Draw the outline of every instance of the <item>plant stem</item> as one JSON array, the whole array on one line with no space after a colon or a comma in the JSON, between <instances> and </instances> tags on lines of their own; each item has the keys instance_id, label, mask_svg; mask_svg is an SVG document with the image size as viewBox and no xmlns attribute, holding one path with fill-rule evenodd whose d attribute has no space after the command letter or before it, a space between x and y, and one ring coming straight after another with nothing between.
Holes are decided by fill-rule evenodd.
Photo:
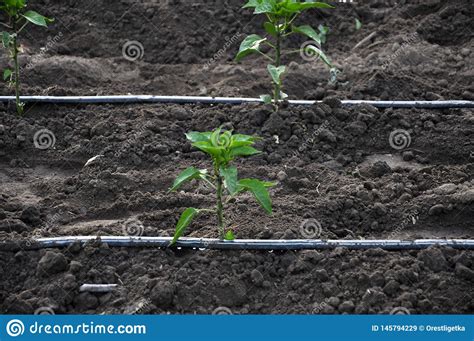
<instances>
[{"instance_id":1,"label":"plant stem","mask_svg":"<svg viewBox=\"0 0 474 341\"><path fill-rule=\"evenodd\" d=\"M281 34L279 26L277 29L275 54L276 52L275 61L275 65L278 69L281 63ZM274 97L275 111L278 111L279 107L279 103L280 97L281 88L280 84L274 83Z\"/></svg>"},{"instance_id":2,"label":"plant stem","mask_svg":"<svg viewBox=\"0 0 474 341\"><path fill-rule=\"evenodd\" d=\"M219 167L220 166L216 163L214 168L215 168L216 183L217 199L217 207L216 211L218 223L219 234L221 239L224 239L225 235L224 219L223 206L222 198L223 194L223 180L220 174Z\"/></svg>"},{"instance_id":3,"label":"plant stem","mask_svg":"<svg viewBox=\"0 0 474 341\"><path fill-rule=\"evenodd\" d=\"M13 21L13 27L15 34L13 38L13 49L14 71L15 90L16 102L16 106L17 112L20 116L23 112L23 108L22 105L20 101L20 82L19 73L18 52L19 52L18 48L17 33L16 31L17 25L15 21Z\"/></svg>"}]
</instances>

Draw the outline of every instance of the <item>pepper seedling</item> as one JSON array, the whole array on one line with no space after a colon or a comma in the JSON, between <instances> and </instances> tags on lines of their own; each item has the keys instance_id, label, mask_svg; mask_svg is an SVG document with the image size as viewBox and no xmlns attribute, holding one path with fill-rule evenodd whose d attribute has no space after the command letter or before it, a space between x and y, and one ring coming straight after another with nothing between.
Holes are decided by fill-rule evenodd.
<instances>
[{"instance_id":1,"label":"pepper seedling","mask_svg":"<svg viewBox=\"0 0 474 341\"><path fill-rule=\"evenodd\" d=\"M32 10L27 10L27 5L26 0L2 0L0 3L0 11L7 17L7 23L0 23L0 24L8 29L8 31L2 31L2 46L8 51L13 62L13 70L9 68L3 71L3 79L9 83L10 85L15 87L16 103L16 109L18 114L22 114L24 109L24 104L20 100L20 69L18 59L18 55L20 51L20 46L18 42L18 38L21 33L29 23L39 26L47 27L49 23L53 22L53 19L48 18Z\"/></svg>"},{"instance_id":2,"label":"pepper seedling","mask_svg":"<svg viewBox=\"0 0 474 341\"><path fill-rule=\"evenodd\" d=\"M248 56L254 54L259 54L266 58L270 63L266 66L271 77L273 85L273 94L260 96L265 103L269 104L273 102L276 110L278 110L280 100L283 100L289 96L283 92L283 76L286 71L286 66L282 64L282 56L294 53L304 53L310 56L318 57L320 59L331 68L333 68L332 63L321 49L321 44L325 42L328 28L323 26L318 27L319 33L309 25L298 26L293 23L303 11L314 8L325 9L333 8L333 6L323 2L291 0L249 0L242 8L254 8L254 15L265 15L267 20L263 26L267 34L265 37L255 34L250 35L244 39L236 56L236 61L239 61ZM293 34L301 34L309 38L314 44L305 44L299 49L283 53L282 48L284 40ZM264 46L273 51L273 57L261 50Z\"/></svg>"},{"instance_id":3,"label":"pepper seedling","mask_svg":"<svg viewBox=\"0 0 474 341\"><path fill-rule=\"evenodd\" d=\"M206 212L216 214L218 231L220 239L234 240L234 231L226 226L224 215L225 205L244 192L251 192L259 204L268 214L272 214L272 204L268 189L276 184L249 178L238 180L238 169L230 163L238 157L247 157L261 153L252 146L260 138L241 134L234 134L230 131L223 131L219 128L211 132L190 132L186 134L187 139L191 142L192 146L211 156L213 168L211 174L207 169L188 168L179 174L168 192L176 191L184 184L192 180L202 181L216 191L216 207L212 209L187 208L182 214L176 225L176 230L171 245L175 244L198 214Z\"/></svg>"}]
</instances>

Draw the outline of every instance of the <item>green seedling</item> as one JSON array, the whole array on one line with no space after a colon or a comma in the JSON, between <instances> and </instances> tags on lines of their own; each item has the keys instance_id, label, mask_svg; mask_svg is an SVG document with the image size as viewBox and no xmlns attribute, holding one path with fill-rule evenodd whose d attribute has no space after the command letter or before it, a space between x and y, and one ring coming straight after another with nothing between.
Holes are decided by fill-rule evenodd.
<instances>
[{"instance_id":1,"label":"green seedling","mask_svg":"<svg viewBox=\"0 0 474 341\"><path fill-rule=\"evenodd\" d=\"M334 7L326 3L322 2L291 0L249 0L242 8L254 8L254 15L265 15L267 19L263 25L266 33L265 37L255 34L248 36L241 44L240 48L236 57L236 62L252 54L259 54L266 58L270 63L266 66L271 77L273 86L273 94L260 96L265 103L273 103L277 111L280 101L288 97L283 91L283 76L286 71L286 66L282 64L282 57L287 54L298 53L316 57L320 59L331 68L333 67L330 60L321 49L321 45L326 41L326 36L328 32L328 28L320 25L317 31L308 25L303 25L299 26L294 23L301 13L312 8L326 9ZM294 34L301 34L309 38L314 44L304 44L300 49L284 52L282 48L285 39Z\"/></svg>"},{"instance_id":2,"label":"green seedling","mask_svg":"<svg viewBox=\"0 0 474 341\"><path fill-rule=\"evenodd\" d=\"M20 69L18 59L18 55L21 50L18 39L21 33L29 23L39 26L47 27L48 23L54 21L32 10L27 10L27 0L0 0L0 11L4 14L7 19L7 23L0 23L4 27L8 29L8 31L2 31L2 42L3 46L9 53L13 63L13 70L9 68L3 71L3 79L8 82L10 86L14 86L16 98L16 107L18 114L22 114L24 109L24 104L20 100Z\"/></svg>"},{"instance_id":3,"label":"green seedling","mask_svg":"<svg viewBox=\"0 0 474 341\"><path fill-rule=\"evenodd\" d=\"M234 134L230 131L223 131L219 128L211 132L190 132L185 135L193 146L211 157L213 167L211 172L205 169L199 169L192 167L188 168L179 174L169 191L172 192L177 190L185 183L192 180L201 181L215 191L216 197L216 207L212 209L187 208L182 214L176 226L176 230L171 245L175 244L198 214L205 212L215 214L217 218L217 225L220 239L234 240L234 231L225 224L224 210L226 205L239 195L245 192L251 192L258 203L268 214L272 214L272 204L268 188L274 186L274 183L249 178L243 179L238 179L238 169L231 163L238 157L247 157L261 153L252 146L260 138L241 134Z\"/></svg>"},{"instance_id":4,"label":"green seedling","mask_svg":"<svg viewBox=\"0 0 474 341\"><path fill-rule=\"evenodd\" d=\"M321 44L325 44L327 40L327 36L329 33L329 27L321 25L319 25L318 27L319 35L318 33L321 43Z\"/></svg>"}]
</instances>

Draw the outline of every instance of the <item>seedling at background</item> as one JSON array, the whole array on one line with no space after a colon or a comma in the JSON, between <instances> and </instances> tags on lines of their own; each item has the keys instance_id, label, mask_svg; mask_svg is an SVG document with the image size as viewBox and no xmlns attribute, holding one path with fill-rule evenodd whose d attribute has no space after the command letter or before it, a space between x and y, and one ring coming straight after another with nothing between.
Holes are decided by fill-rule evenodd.
<instances>
[{"instance_id":1,"label":"seedling at background","mask_svg":"<svg viewBox=\"0 0 474 341\"><path fill-rule=\"evenodd\" d=\"M8 21L7 23L0 23L4 27L8 29L8 31L2 31L2 42L3 46L9 53L14 66L13 65L13 70L9 68L3 71L3 79L9 83L10 85L15 87L16 103L16 109L18 114L22 114L24 109L24 103L21 103L20 98L20 71L18 59L18 55L21 50L18 39L21 33L29 23L39 26L47 27L48 23L54 21L32 10L27 10L27 5L26 0L2 0L0 3L0 11L7 17Z\"/></svg>"},{"instance_id":2,"label":"seedling at background","mask_svg":"<svg viewBox=\"0 0 474 341\"><path fill-rule=\"evenodd\" d=\"M250 35L242 42L238 53L236 57L236 62L252 54L260 54L270 62L266 67L271 77L274 89L272 95L267 95L261 96L265 103L273 103L277 111L280 101L288 97L283 91L283 76L286 70L286 66L282 64L282 58L283 54L299 53L303 52L318 57L331 68L333 67L329 59L320 48L322 44L326 42L326 36L328 32L328 28L321 25L318 27L319 33L309 25L296 26L295 21L299 15L306 10L313 8L334 8L330 5L322 2L302 1L296 0L249 0L242 8L254 8L254 14L259 15L261 14L266 16L267 20L264 24L264 28L267 34L266 38L256 34ZM301 34L311 39L315 44L305 45L299 49L283 53L283 42L293 34ZM274 53L271 55L262 51L263 46L268 47Z\"/></svg>"},{"instance_id":3,"label":"seedling at background","mask_svg":"<svg viewBox=\"0 0 474 341\"><path fill-rule=\"evenodd\" d=\"M187 208L182 214L177 224L175 234L171 244L175 243L180 238L192 221L198 214L206 212L216 214L217 224L220 239L234 240L234 231L227 226L225 222L224 210L226 205L239 195L245 192L251 192L259 204L268 214L272 214L272 205L268 190L274 183L248 178L238 180L238 169L230 163L238 157L246 157L261 153L252 146L259 138L241 134L234 134L230 131L223 131L219 128L211 132L191 132L185 135L193 146L211 157L213 167L211 173L206 169L199 169L191 167L183 171L176 179L171 187L170 192L178 190L185 183L192 180L201 181L214 189L216 197L216 207L212 209Z\"/></svg>"}]
</instances>

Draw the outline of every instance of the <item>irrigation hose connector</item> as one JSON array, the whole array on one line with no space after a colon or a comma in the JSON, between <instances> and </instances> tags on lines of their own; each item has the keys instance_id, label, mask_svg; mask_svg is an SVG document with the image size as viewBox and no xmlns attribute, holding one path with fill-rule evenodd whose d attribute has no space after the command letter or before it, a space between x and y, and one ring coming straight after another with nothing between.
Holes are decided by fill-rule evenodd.
<instances>
[{"instance_id":1,"label":"irrigation hose connector","mask_svg":"<svg viewBox=\"0 0 474 341\"><path fill-rule=\"evenodd\" d=\"M183 96L161 96L138 95L117 96L20 96L21 102L28 103L63 104L126 104L149 103L191 104L208 104L212 105L219 104L233 104L237 105L247 103L264 103L262 99L256 98L246 98ZM364 104L372 105L377 108L408 108L433 109L474 108L474 101L459 100L437 101L382 101L360 100L344 100L340 102L345 106L352 106ZM289 100L288 103L292 105L313 105L319 103L323 101L305 100ZM0 102L15 102L15 96L0 96Z\"/></svg>"}]
</instances>

